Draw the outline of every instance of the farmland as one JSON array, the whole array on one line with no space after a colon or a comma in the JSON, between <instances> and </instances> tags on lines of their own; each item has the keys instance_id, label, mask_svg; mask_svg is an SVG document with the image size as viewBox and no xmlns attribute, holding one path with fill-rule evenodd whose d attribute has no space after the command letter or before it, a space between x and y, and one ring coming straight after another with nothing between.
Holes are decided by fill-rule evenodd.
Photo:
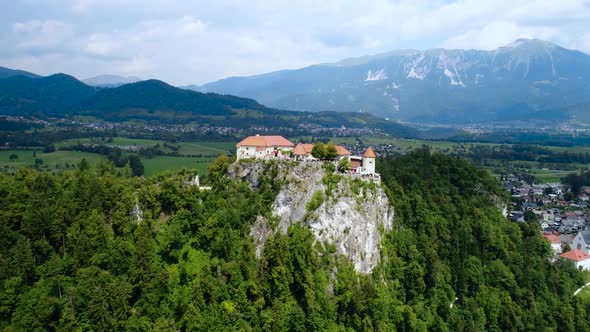
<instances>
[{"instance_id":1,"label":"farmland","mask_svg":"<svg viewBox=\"0 0 590 332\"><path fill-rule=\"evenodd\" d=\"M103 146L112 149L121 149L123 158L138 153L144 166L144 176L150 176L166 170L193 169L203 175L207 174L207 165L220 154L233 154L237 140L231 141L190 141L174 142L152 139L142 139L122 137L93 137L58 141L53 145L56 151L44 153L41 147L25 150L0 150L0 168L9 171L25 167L35 167L57 172L74 167L84 158L92 164L108 160L105 154L93 153L96 151L82 152L79 146ZM424 145L429 146L432 150L468 158L475 164L484 168L496 176L513 173L533 175L539 183L556 182L569 173L584 168L587 164L577 162L547 163L533 160L503 159L479 154L479 152L490 154L491 150L514 149L515 145L488 143L473 143L393 138L389 136L362 136L360 137L345 137L323 138L348 146L373 146L379 154L393 153L402 154ZM542 146L550 153L559 153L582 154L590 152L589 147L560 147ZM310 142L311 137L288 137L295 142ZM152 149L152 154L141 153L147 149ZM15 153L17 158L9 159Z\"/></svg>"},{"instance_id":2,"label":"farmland","mask_svg":"<svg viewBox=\"0 0 590 332\"><path fill-rule=\"evenodd\" d=\"M207 165L219 155L224 154L229 154L235 146L235 142L187 142L171 143L159 140L135 139L117 137L107 140L96 138L87 138L61 141L55 144L56 151L43 153L42 149L0 150L0 168L6 171L12 171L20 168L33 167L58 172L75 167L82 159L86 159L91 165L108 160L106 156L100 154L71 150L71 148L81 144L100 145L122 149L127 156L140 149L158 146L162 152L177 155L158 155L142 158L146 176L150 176L166 170L189 169L194 169L200 174L207 174ZM35 164L36 159L42 160L41 164ZM11 160L10 155L17 155Z\"/></svg>"}]
</instances>

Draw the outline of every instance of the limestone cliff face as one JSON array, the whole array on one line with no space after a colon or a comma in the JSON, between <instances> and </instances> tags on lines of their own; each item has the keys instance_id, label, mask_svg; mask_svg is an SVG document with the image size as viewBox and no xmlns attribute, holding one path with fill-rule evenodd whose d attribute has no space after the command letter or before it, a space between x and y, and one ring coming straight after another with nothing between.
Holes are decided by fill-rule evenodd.
<instances>
[{"instance_id":1,"label":"limestone cliff face","mask_svg":"<svg viewBox=\"0 0 590 332\"><path fill-rule=\"evenodd\" d=\"M335 175L328 176L321 163L302 163L280 162L275 165L278 169L276 180L284 183L272 206L273 217L279 219L274 228L261 215L251 229L251 233L257 245L256 254L260 255L267 239L277 232L286 233L291 224L301 223L309 227L318 241L336 246L336 253L346 256L352 261L357 271L363 273L370 273L380 260L380 251L381 233L391 229L393 220L393 209L390 205L387 197L380 185L354 178L348 175ZM261 162L241 161L234 164L229 175L249 182L255 188L263 169L268 166Z\"/></svg>"}]
</instances>

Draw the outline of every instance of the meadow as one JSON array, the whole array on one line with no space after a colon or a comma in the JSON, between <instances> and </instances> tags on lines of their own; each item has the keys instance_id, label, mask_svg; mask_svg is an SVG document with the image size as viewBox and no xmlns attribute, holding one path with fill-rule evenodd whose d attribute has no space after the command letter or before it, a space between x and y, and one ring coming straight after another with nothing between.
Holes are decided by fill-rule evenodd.
<instances>
[{"instance_id":1,"label":"meadow","mask_svg":"<svg viewBox=\"0 0 590 332\"><path fill-rule=\"evenodd\" d=\"M16 169L30 167L35 167L35 160L38 159L42 161L38 166L39 168L53 170L61 170L76 166L84 157L90 164L95 164L102 160L106 160L107 158L98 154L75 151L56 151L49 153L43 153L41 149L34 149L32 150L0 150L0 168L6 170ZM12 161L9 157L14 154L18 157Z\"/></svg>"},{"instance_id":2,"label":"meadow","mask_svg":"<svg viewBox=\"0 0 590 332\"><path fill-rule=\"evenodd\" d=\"M158 155L148 158L142 158L145 176L151 176L163 171L183 169L195 169L200 175L206 175L208 166L218 155L231 153L235 148L235 142L184 142L172 143L159 140L125 138L126 137L116 137L111 140L106 140L98 138L89 138L66 140L59 142L54 145L57 150L49 153L43 153L41 149L5 150L0 150L0 168L6 171L11 171L22 168L35 167L35 159L42 159L42 164L37 165L38 168L45 169L55 172L75 167L84 158L92 165L107 160L106 156L94 153L58 149L75 146L79 144L94 144L120 148L124 150L124 154L132 154L131 150L138 148L146 148L160 144L160 150L166 153L171 153L175 151L165 146L166 145L174 147L180 156ZM13 160L9 158L14 154L18 157Z\"/></svg>"}]
</instances>

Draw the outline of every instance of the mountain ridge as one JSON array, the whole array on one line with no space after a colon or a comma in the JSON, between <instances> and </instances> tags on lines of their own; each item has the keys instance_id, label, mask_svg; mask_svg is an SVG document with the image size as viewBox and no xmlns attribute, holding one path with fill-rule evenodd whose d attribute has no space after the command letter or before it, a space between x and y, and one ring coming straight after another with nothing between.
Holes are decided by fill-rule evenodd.
<instances>
[{"instance_id":1,"label":"mountain ridge","mask_svg":"<svg viewBox=\"0 0 590 332\"><path fill-rule=\"evenodd\" d=\"M246 77L233 77L205 84L195 90L206 92L228 93L234 95L253 98L270 107L312 111L328 110L369 112L376 115L405 121L428 122L474 122L503 121L505 110L523 106L531 112L522 112L522 119L555 117L556 111L562 121L581 115L579 111L571 110L590 106L590 86L587 82L590 78L590 56L579 51L569 50L552 43L536 39L519 39L509 44L492 50L450 50L439 48L423 50L399 50L368 56L344 59L334 63L314 65L295 70L280 71Z\"/></svg>"},{"instance_id":2,"label":"mountain ridge","mask_svg":"<svg viewBox=\"0 0 590 332\"><path fill-rule=\"evenodd\" d=\"M384 121L368 114L324 112L316 113L280 110L263 105L252 99L212 93L202 93L178 88L159 80L152 79L110 88L91 87L71 76L64 74L56 74L35 79L22 76L0 78L0 115L66 117L75 115L92 116L109 121L123 121L132 120L155 121L161 124L182 124L195 123L201 126L219 126L237 128L264 127L297 129L310 125L333 128L367 128L383 130L388 133L399 136L415 137L415 130L392 121Z\"/></svg>"},{"instance_id":3,"label":"mountain ridge","mask_svg":"<svg viewBox=\"0 0 590 332\"><path fill-rule=\"evenodd\" d=\"M84 83L91 86L102 87L117 87L125 84L134 83L142 80L141 78L134 76L123 76L107 74L104 74L80 80Z\"/></svg>"},{"instance_id":4,"label":"mountain ridge","mask_svg":"<svg viewBox=\"0 0 590 332\"><path fill-rule=\"evenodd\" d=\"M9 68L0 66L0 78L4 78L16 76L23 76L31 78L39 78L42 76L27 71Z\"/></svg>"}]
</instances>

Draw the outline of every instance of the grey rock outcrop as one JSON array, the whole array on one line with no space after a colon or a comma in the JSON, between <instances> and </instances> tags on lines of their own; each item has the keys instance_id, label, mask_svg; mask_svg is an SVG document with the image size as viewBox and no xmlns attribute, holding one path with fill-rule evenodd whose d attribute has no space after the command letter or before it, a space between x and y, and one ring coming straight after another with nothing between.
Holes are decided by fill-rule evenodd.
<instances>
[{"instance_id":1,"label":"grey rock outcrop","mask_svg":"<svg viewBox=\"0 0 590 332\"><path fill-rule=\"evenodd\" d=\"M330 188L321 180L326 176L321 162L298 163L282 162L277 164L278 170L277 181L282 181L283 185L272 206L272 218L276 218L278 222L273 222L274 229L265 218L260 215L252 227L250 233L257 245L256 254L261 255L266 240L277 232L286 233L290 225L301 223L309 227L318 241L335 246L336 252L349 258L358 272L370 273L380 260L380 246L382 233L392 228L394 212L383 189L379 185L356 178L350 175L342 175L333 182ZM253 188L258 184L260 175L266 164L260 161L243 163L239 162L233 165L229 175L249 182Z\"/></svg>"}]
</instances>

